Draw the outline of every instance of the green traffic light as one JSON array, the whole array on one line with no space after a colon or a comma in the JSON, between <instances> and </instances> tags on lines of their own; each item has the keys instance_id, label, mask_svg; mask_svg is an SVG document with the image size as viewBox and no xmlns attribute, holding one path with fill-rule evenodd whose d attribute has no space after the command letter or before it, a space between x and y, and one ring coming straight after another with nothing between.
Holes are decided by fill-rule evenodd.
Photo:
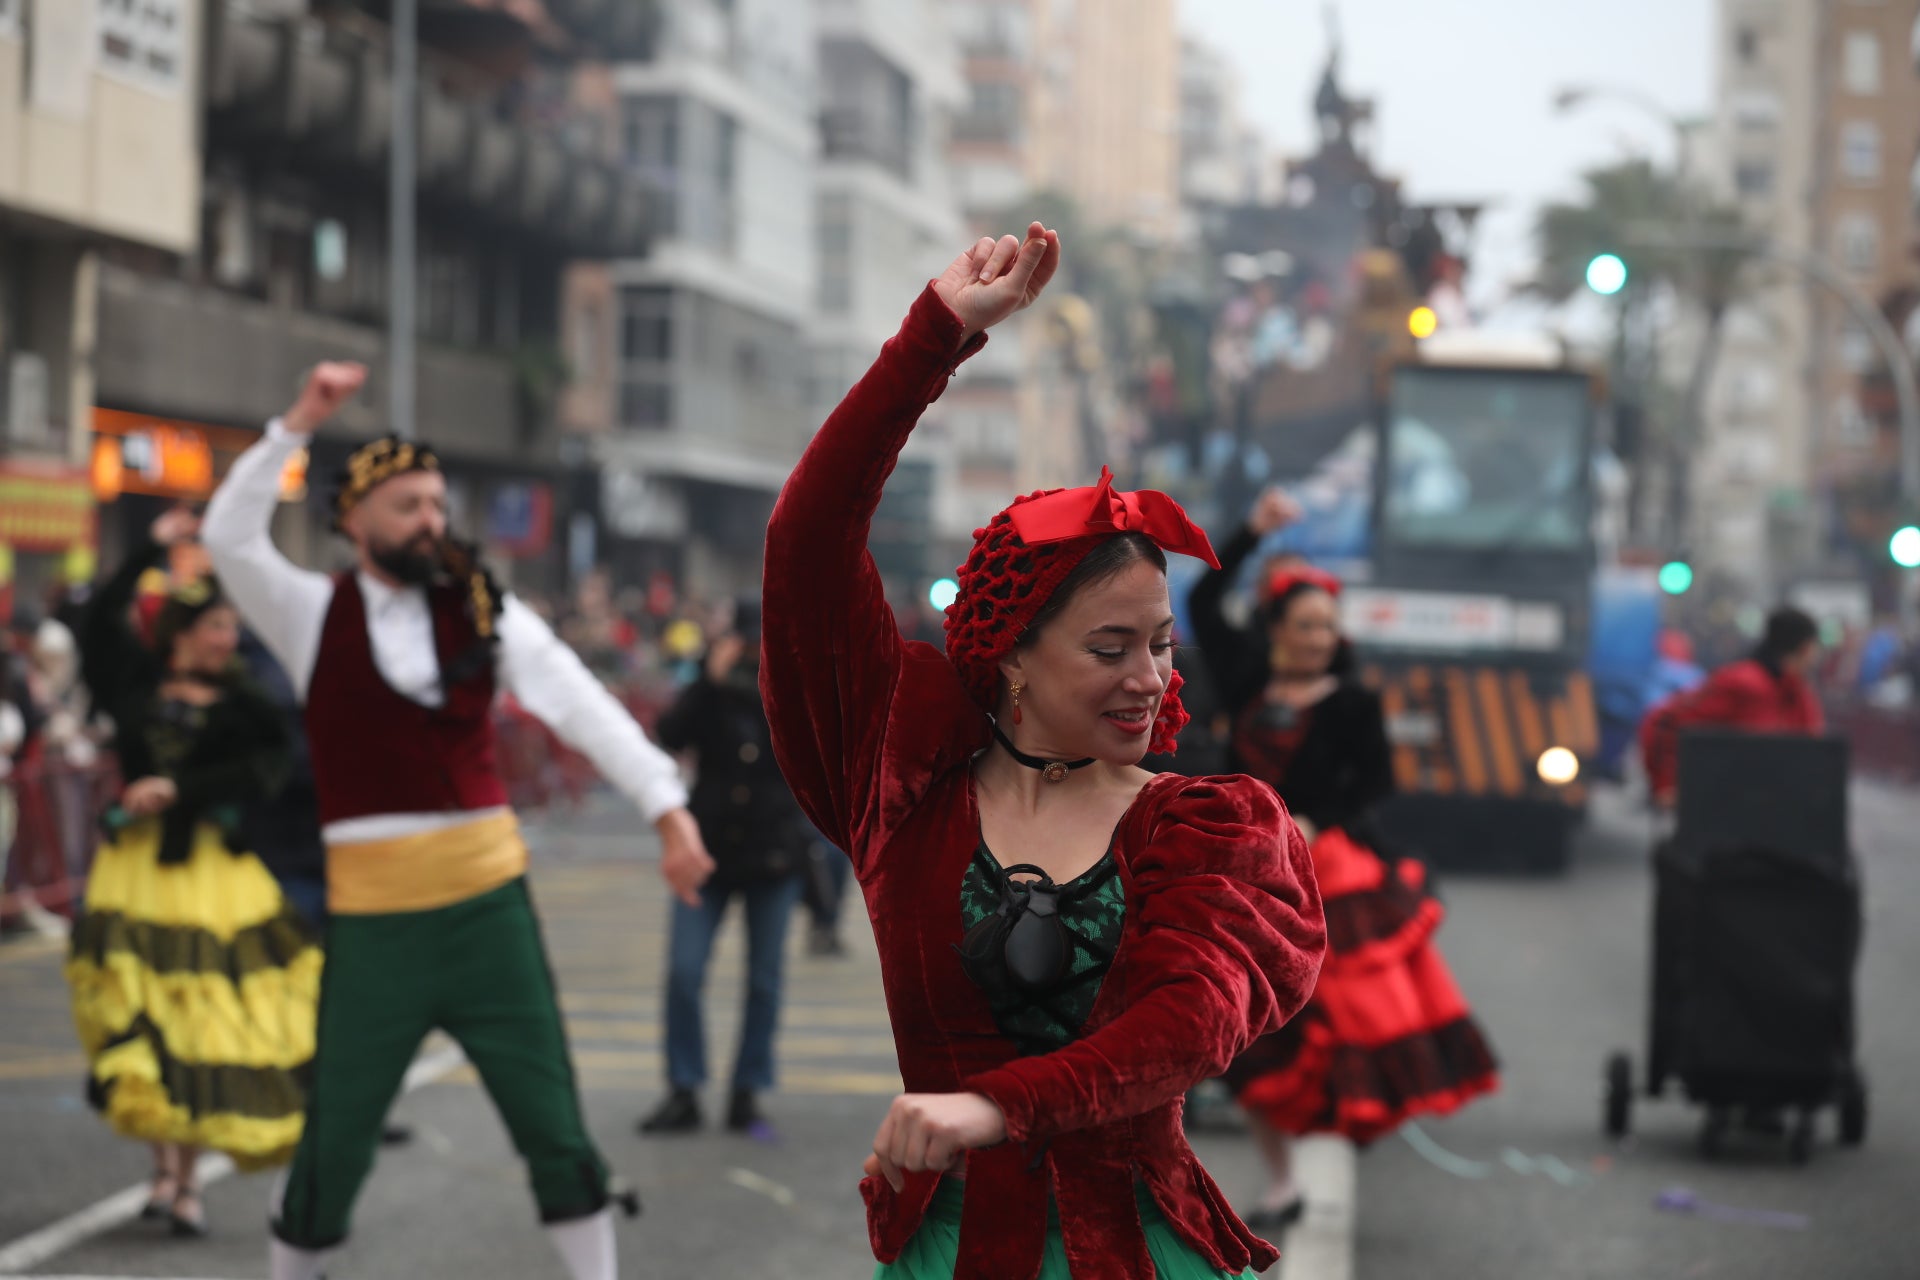
<instances>
[{"instance_id":1,"label":"green traffic light","mask_svg":"<svg viewBox=\"0 0 1920 1280\"><path fill-rule=\"evenodd\" d=\"M1665 564L1660 570L1658 576L1658 584L1661 590L1671 595L1680 595L1689 590L1693 583L1694 574L1690 565L1684 561L1675 561Z\"/></svg>"},{"instance_id":2,"label":"green traffic light","mask_svg":"<svg viewBox=\"0 0 1920 1280\"><path fill-rule=\"evenodd\" d=\"M1905 568L1913 568L1920 567L1920 527L1910 525L1901 528L1893 534L1889 542L1889 553L1896 564Z\"/></svg>"},{"instance_id":3,"label":"green traffic light","mask_svg":"<svg viewBox=\"0 0 1920 1280\"><path fill-rule=\"evenodd\" d=\"M1608 296L1618 293L1627 283L1628 269L1623 260L1615 254L1607 253L1596 256L1589 262L1586 272L1586 282L1589 288L1599 295Z\"/></svg>"}]
</instances>

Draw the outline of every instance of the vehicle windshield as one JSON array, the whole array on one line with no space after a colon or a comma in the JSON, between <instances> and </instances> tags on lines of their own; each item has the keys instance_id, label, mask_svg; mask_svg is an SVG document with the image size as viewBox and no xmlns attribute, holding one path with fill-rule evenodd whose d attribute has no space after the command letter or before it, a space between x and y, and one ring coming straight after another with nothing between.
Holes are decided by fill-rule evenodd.
<instances>
[{"instance_id":1,"label":"vehicle windshield","mask_svg":"<svg viewBox=\"0 0 1920 1280\"><path fill-rule=\"evenodd\" d=\"M1579 550L1589 538L1589 488L1586 482L1589 413L1587 383L1579 376L1498 370L1402 369L1395 376L1390 409L1383 533L1397 545L1470 550L1504 548Z\"/></svg>"}]
</instances>

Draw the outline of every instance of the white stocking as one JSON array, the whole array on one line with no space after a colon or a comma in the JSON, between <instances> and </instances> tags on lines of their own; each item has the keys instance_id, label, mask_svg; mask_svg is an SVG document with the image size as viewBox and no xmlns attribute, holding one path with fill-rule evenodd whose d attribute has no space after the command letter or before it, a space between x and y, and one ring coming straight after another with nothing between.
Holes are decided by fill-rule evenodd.
<instances>
[{"instance_id":1,"label":"white stocking","mask_svg":"<svg viewBox=\"0 0 1920 1280\"><path fill-rule=\"evenodd\" d=\"M270 1280L325 1280L325 1268L332 1251L316 1252L298 1249L271 1237L269 1241Z\"/></svg>"},{"instance_id":2,"label":"white stocking","mask_svg":"<svg viewBox=\"0 0 1920 1280\"><path fill-rule=\"evenodd\" d=\"M611 1209L604 1209L591 1217L551 1225L546 1228L550 1238L564 1261L573 1280L617 1280L616 1243Z\"/></svg>"}]
</instances>

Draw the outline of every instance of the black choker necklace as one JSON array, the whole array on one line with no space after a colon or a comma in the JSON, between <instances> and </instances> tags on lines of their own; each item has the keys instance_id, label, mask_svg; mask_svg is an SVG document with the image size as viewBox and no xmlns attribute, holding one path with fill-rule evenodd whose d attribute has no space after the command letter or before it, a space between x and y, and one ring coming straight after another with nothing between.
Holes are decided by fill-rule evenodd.
<instances>
[{"instance_id":1,"label":"black choker necklace","mask_svg":"<svg viewBox=\"0 0 1920 1280\"><path fill-rule=\"evenodd\" d=\"M1023 753L1012 743L996 725L993 730L994 738L1018 764L1041 772L1046 781L1056 783L1064 781L1071 771L1078 770L1094 763L1094 758L1090 757L1072 761L1048 760Z\"/></svg>"}]
</instances>

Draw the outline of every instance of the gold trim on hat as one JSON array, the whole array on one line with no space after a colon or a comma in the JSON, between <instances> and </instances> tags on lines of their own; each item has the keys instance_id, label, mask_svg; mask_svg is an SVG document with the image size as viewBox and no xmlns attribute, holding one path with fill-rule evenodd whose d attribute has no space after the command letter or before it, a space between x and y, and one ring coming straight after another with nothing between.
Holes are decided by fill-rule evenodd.
<instances>
[{"instance_id":1,"label":"gold trim on hat","mask_svg":"<svg viewBox=\"0 0 1920 1280\"><path fill-rule=\"evenodd\" d=\"M395 476L413 471L439 471L439 460L431 449L408 441L385 438L366 444L349 456L346 464L347 480L336 498L337 509L342 514L359 504L376 487Z\"/></svg>"}]
</instances>

